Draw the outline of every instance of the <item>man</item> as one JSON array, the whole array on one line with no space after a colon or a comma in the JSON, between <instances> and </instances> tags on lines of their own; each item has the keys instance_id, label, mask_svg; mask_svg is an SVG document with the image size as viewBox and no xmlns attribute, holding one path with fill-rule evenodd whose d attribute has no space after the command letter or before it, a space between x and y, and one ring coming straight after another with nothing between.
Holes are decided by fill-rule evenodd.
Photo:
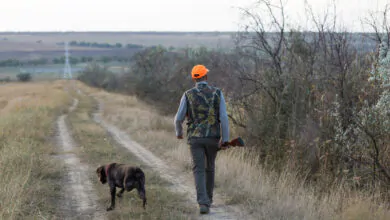
<instances>
[{"instance_id":1,"label":"man","mask_svg":"<svg viewBox=\"0 0 390 220\"><path fill-rule=\"evenodd\" d=\"M193 173L196 187L197 199L201 214L205 214L209 213L209 208L212 203L213 196L215 169L215 161L218 149L226 149L228 145L229 135L229 125L224 97L221 90L217 88L209 86L207 82L207 75L209 71L204 65L195 65L192 70L192 78L196 84L195 87L185 92L182 97L175 119L175 123L176 135L178 139L183 139L183 132L182 123L187 116L187 137L191 152L193 164Z\"/></svg>"}]
</instances>

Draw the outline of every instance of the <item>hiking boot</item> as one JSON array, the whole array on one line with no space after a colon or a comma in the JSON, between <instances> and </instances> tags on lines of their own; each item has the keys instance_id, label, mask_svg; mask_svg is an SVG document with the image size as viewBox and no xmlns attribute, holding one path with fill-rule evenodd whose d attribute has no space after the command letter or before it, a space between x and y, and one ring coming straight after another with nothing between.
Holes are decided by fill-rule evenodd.
<instances>
[{"instance_id":1,"label":"hiking boot","mask_svg":"<svg viewBox=\"0 0 390 220\"><path fill-rule=\"evenodd\" d=\"M209 207L206 205L201 205L199 206L200 210L200 214L208 214L209 212Z\"/></svg>"}]
</instances>

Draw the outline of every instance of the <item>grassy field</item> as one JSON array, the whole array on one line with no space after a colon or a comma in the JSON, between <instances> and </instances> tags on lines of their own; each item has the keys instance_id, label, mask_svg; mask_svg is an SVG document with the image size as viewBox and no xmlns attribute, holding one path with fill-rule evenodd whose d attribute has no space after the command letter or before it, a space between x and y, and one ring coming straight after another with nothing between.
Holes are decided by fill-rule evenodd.
<instances>
[{"instance_id":1,"label":"grassy field","mask_svg":"<svg viewBox=\"0 0 390 220\"><path fill-rule=\"evenodd\" d=\"M59 183L57 182L61 175L62 166L55 161L51 155L53 151L53 143L49 140L54 133L54 123L57 117L70 103L70 97L63 91L61 82L52 83L44 82L39 83L20 84L14 83L0 86L0 166L2 170L0 174L0 219L22 219L48 217L53 215L56 207L54 202L58 192Z\"/></svg>"},{"instance_id":2,"label":"grassy field","mask_svg":"<svg viewBox=\"0 0 390 220\"><path fill-rule=\"evenodd\" d=\"M229 204L244 204L246 211L253 213L261 219L390 219L390 212L387 205L376 200L376 195L359 195L346 190L341 186L336 186L332 193L325 195L318 193L314 189L304 186L300 181L296 179L294 173L286 172L278 176L264 169L254 162L258 158L254 158L249 150L231 149L220 153L217 159L216 184L216 191L224 195ZM173 117L163 117L156 113L151 106L145 104L133 97L109 93L99 90L83 87L91 94L104 101L105 105L104 114L105 118L128 132L135 140L162 157L172 166L180 166L183 172L190 173L190 159L188 147L184 141L178 141L175 137L173 125Z\"/></svg>"},{"instance_id":3,"label":"grassy field","mask_svg":"<svg viewBox=\"0 0 390 220\"><path fill-rule=\"evenodd\" d=\"M51 219L56 218L61 189L61 181L65 173L63 164L58 162L55 143L52 139L55 134L55 121L69 106L73 97L79 99L79 106L69 116L68 123L78 147L75 153L90 167L89 175L101 203L108 207L110 198L108 186L98 183L95 172L96 166L114 161L124 163L139 165L147 173L146 186L148 202L147 209L143 210L136 192L125 193L123 199L117 199L117 209L107 214L109 219L192 219L197 208L187 204L183 195L168 191L168 183L149 167L143 164L127 151L117 145L104 129L93 121L92 114L96 109L97 104L91 97L74 93L68 94L64 89L65 81L49 82L12 83L0 86L0 166L2 170L0 174L0 219ZM301 182L296 179L294 174L286 172L281 175L275 175L253 162L257 159L252 157L249 150L230 149L219 154L217 161L217 174L216 191L222 194L228 204L244 204L243 212L250 212L262 219L390 219L389 206L377 200L378 196L359 194L345 190L340 186L327 195L323 195L308 187L304 187ZM109 93L77 83L76 85L86 93L104 101L104 118L125 130L137 141L167 161L170 166L180 167L183 175L190 175L190 160L188 148L184 141L177 140L174 135L173 118L160 116L149 106L133 97Z\"/></svg>"},{"instance_id":4,"label":"grassy field","mask_svg":"<svg viewBox=\"0 0 390 220\"><path fill-rule=\"evenodd\" d=\"M78 108L69 115L69 125L72 129L72 133L78 145L77 154L86 163L91 167L90 176L100 198L99 202L108 207L110 198L108 186L99 183L96 176L95 170L98 165L115 161L116 162L138 165L148 174L146 178L148 203L146 211L142 209L142 203L135 192L125 193L123 199L117 199L117 208L108 215L108 219L191 219L192 214L196 212L196 207L186 205L183 196L168 191L166 182L146 166L142 165L138 160L125 150L117 146L103 129L92 120L91 115L97 105L90 97L73 94L69 95L64 91L65 82L57 81L53 83L49 82L29 83L12 83L2 86L0 92L0 110L1 114L0 125L1 132L0 137L0 164L2 168L0 175L0 219L55 219L58 215L58 198L61 198L61 181L65 173L64 165L56 159L59 155L53 139L55 132L55 122L58 116L67 110L71 102L71 97L75 97L80 100Z\"/></svg>"}]
</instances>

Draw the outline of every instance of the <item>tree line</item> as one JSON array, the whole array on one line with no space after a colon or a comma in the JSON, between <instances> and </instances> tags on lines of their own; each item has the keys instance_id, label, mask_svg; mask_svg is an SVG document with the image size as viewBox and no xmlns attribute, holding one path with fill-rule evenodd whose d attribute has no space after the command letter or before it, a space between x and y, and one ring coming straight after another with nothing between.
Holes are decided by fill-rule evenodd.
<instances>
[{"instance_id":1,"label":"tree line","mask_svg":"<svg viewBox=\"0 0 390 220\"><path fill-rule=\"evenodd\" d=\"M44 65L52 63L53 64L61 64L65 63L65 56L60 56L62 57L56 57L51 59L51 60L47 58L41 58L28 60L8 59L4 60L0 60L0 67L12 67L29 66ZM68 61L72 64L85 63L93 62L93 61L105 63L114 62L112 61L121 62L129 62L130 58L129 57L113 56L104 56L98 57L86 56L78 57L70 56Z\"/></svg>"},{"instance_id":2,"label":"tree line","mask_svg":"<svg viewBox=\"0 0 390 220\"><path fill-rule=\"evenodd\" d=\"M69 44L70 46L85 47L104 48L119 48L136 49L140 49L144 47L142 45L134 44L127 44L117 43L113 44L107 43L89 42L83 41L70 41ZM56 43L59 45L64 45L64 43L62 42L60 43Z\"/></svg>"}]
</instances>

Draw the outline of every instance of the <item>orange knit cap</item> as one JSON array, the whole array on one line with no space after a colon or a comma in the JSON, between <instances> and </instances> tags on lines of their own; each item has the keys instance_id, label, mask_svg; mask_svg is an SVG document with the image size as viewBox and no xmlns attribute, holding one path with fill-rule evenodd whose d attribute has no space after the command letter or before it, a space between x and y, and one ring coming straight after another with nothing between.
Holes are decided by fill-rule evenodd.
<instances>
[{"instance_id":1,"label":"orange knit cap","mask_svg":"<svg viewBox=\"0 0 390 220\"><path fill-rule=\"evenodd\" d=\"M210 71L203 65L195 65L192 70L191 74L193 79L198 79L203 77Z\"/></svg>"}]
</instances>

